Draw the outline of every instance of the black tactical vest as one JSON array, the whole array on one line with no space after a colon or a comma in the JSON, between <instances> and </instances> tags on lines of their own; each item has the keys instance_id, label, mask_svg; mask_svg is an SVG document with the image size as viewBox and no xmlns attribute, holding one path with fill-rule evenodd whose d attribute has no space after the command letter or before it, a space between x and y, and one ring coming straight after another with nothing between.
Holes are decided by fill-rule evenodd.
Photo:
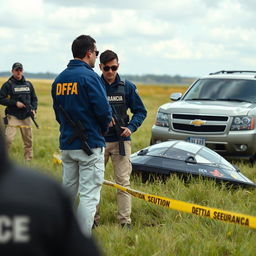
<instances>
[{"instance_id":1,"label":"black tactical vest","mask_svg":"<svg viewBox=\"0 0 256 256\"><path fill-rule=\"evenodd\" d=\"M26 105L26 108L18 108L15 106L8 106L6 109L6 114L8 114L13 115L19 119L24 119L28 117L29 116L29 112L28 110L31 104L31 89L32 91L31 85L29 82L25 81L23 83L17 84L14 81L10 80L8 81L9 85L9 88L10 98L16 100L14 101L19 101Z\"/></svg>"},{"instance_id":2,"label":"black tactical vest","mask_svg":"<svg viewBox=\"0 0 256 256\"><path fill-rule=\"evenodd\" d=\"M108 100L112 108L112 112L116 115L123 120L124 127L125 125L126 127L129 121L129 117L127 114L127 109L125 97L125 82L121 81L120 81L115 92L108 92L107 90L107 94ZM115 134L115 131L111 126L107 135L111 136L111 135Z\"/></svg>"},{"instance_id":3,"label":"black tactical vest","mask_svg":"<svg viewBox=\"0 0 256 256\"><path fill-rule=\"evenodd\" d=\"M26 105L30 105L31 101L31 86L29 82L26 81L25 80L23 84L17 84L11 80L7 81L9 82L11 91L11 99L13 99L17 101L20 101Z\"/></svg>"}]
</instances>

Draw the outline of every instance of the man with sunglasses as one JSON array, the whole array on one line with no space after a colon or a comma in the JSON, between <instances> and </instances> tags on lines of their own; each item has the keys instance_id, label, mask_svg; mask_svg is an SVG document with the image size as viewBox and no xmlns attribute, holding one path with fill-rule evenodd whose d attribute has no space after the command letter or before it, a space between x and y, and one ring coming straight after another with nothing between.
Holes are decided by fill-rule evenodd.
<instances>
[{"instance_id":1,"label":"man with sunglasses","mask_svg":"<svg viewBox=\"0 0 256 256\"><path fill-rule=\"evenodd\" d=\"M110 126L109 131L105 136L106 144L105 155L105 164L106 166L110 156L113 165L116 183L126 187L130 187L130 177L132 169L130 161L131 147L131 134L137 130L146 117L147 112L134 84L126 80L123 82L117 72L118 68L119 68L118 57L116 53L110 50L105 50L100 56L100 63L99 67L102 72L102 77L106 90L109 102L112 108L113 117ZM129 194L118 189L117 194L117 201L118 213L117 218L122 227L131 228L131 198ZM99 212L96 213L95 220L95 224L97 225L99 218ZM129 108L133 116L129 122L129 117L127 114ZM116 128L116 125L121 126L118 132ZM125 150L119 150L121 146Z\"/></svg>"},{"instance_id":2,"label":"man with sunglasses","mask_svg":"<svg viewBox=\"0 0 256 256\"><path fill-rule=\"evenodd\" d=\"M23 66L20 62L15 62L12 67L12 76L2 86L0 93L0 104L7 106L5 110L6 116L4 119L7 126L5 132L7 140L7 147L10 147L15 137L17 127L19 127L22 137L24 145L24 157L26 161L30 161L33 157L32 140L32 123L31 116L34 116L37 109L37 97L33 86L31 82L27 81L23 75Z\"/></svg>"},{"instance_id":3,"label":"man with sunglasses","mask_svg":"<svg viewBox=\"0 0 256 256\"><path fill-rule=\"evenodd\" d=\"M70 192L74 203L78 192L80 196L80 199L77 211L82 229L85 234L91 235L91 229L93 224L96 206L99 202L101 188L104 178L104 153L105 141L103 135L108 131L108 127L111 120L112 113L101 78L93 70L98 53L96 46L96 41L88 35L81 35L74 40L72 44L72 51L74 59L71 60L64 71L60 73L53 83L52 88L53 107L55 112L56 119L60 125L60 144L62 164L62 172L63 184Z\"/></svg>"}]
</instances>

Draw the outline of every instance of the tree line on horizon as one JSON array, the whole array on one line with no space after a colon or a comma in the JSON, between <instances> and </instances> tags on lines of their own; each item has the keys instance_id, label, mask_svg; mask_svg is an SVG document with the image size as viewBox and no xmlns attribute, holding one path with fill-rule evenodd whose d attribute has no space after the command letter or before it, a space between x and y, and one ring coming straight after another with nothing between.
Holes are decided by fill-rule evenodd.
<instances>
[{"instance_id":1,"label":"tree line on horizon","mask_svg":"<svg viewBox=\"0 0 256 256\"><path fill-rule=\"evenodd\" d=\"M195 80L197 78L193 77L187 77L179 75L174 75L174 76L163 74L165 75L160 75L150 74L140 75L122 74L120 75L122 80L126 79L135 83L150 84L189 84ZM57 76L57 74L49 72L45 72L45 73L41 72L37 73L24 72L26 77L26 78L45 79L55 79ZM0 72L0 77L10 77L12 73L8 72Z\"/></svg>"}]
</instances>

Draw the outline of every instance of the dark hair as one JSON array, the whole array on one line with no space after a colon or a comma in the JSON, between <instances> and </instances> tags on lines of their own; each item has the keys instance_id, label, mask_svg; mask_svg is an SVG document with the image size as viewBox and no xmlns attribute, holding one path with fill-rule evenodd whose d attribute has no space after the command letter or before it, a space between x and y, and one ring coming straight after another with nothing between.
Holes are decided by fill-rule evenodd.
<instances>
[{"instance_id":1,"label":"dark hair","mask_svg":"<svg viewBox=\"0 0 256 256\"><path fill-rule=\"evenodd\" d=\"M104 51L102 54L101 52L100 59L100 63L102 64L106 64L106 63L111 61L115 59L118 61L118 57L116 53L110 50L108 50Z\"/></svg>"},{"instance_id":2,"label":"dark hair","mask_svg":"<svg viewBox=\"0 0 256 256\"><path fill-rule=\"evenodd\" d=\"M90 50L94 51L96 41L90 36L88 35L80 35L73 41L72 45L72 49L73 57L75 58L79 58L81 59L85 57L87 51Z\"/></svg>"}]
</instances>

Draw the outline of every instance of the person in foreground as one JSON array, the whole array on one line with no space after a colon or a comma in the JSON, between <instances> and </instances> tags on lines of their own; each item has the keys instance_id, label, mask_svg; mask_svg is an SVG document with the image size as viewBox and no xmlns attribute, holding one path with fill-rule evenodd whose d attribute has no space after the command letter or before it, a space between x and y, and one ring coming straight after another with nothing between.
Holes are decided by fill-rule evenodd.
<instances>
[{"instance_id":1,"label":"person in foreground","mask_svg":"<svg viewBox=\"0 0 256 256\"><path fill-rule=\"evenodd\" d=\"M56 118L60 125L60 143L63 178L63 184L70 192L74 203L78 192L80 196L79 206L77 210L81 228L85 234L90 235L93 224L96 206L99 202L100 196L100 192L104 178L104 157L105 141L103 135L108 131L108 127L112 117L111 108L107 99L105 90L100 77L93 71L98 53L95 40L91 37L87 35L81 35L74 40L72 44L72 51L74 59L70 61L67 67L55 80L52 85L52 89L53 107L55 112Z\"/></svg>"},{"instance_id":2,"label":"person in foreground","mask_svg":"<svg viewBox=\"0 0 256 256\"><path fill-rule=\"evenodd\" d=\"M24 146L24 157L26 161L30 161L33 157L32 138L32 123L31 116L34 117L37 109L37 104L38 100L33 86L31 82L26 80L23 74L23 66L20 62L15 62L12 67L12 76L2 86L0 92L0 104L6 106L7 106L5 110L6 115L5 119L6 129L5 133L6 135L8 149L10 147L15 137L16 133L17 127L19 127L22 137Z\"/></svg>"},{"instance_id":3,"label":"person in foreground","mask_svg":"<svg viewBox=\"0 0 256 256\"><path fill-rule=\"evenodd\" d=\"M104 83L109 102L112 108L113 120L110 126L109 131L105 136L106 143L105 156L105 164L107 164L110 156L111 158L114 170L115 180L117 184L127 187L130 187L130 177L132 170L130 159L131 151L131 134L137 130L144 120L146 118L147 112L134 84L126 80L123 81L117 72L119 66L118 57L116 53L110 50L105 50L100 56L100 69L102 72L102 79ZM118 213L117 218L122 227L131 228L131 197L128 193L118 190L117 193L117 201ZM99 219L99 210L95 217L95 223L97 227ZM130 109L132 116L130 121L126 110Z\"/></svg>"},{"instance_id":4,"label":"person in foreground","mask_svg":"<svg viewBox=\"0 0 256 256\"><path fill-rule=\"evenodd\" d=\"M85 236L80 229L77 221L73 212L71 201L67 193L57 182L36 170L29 169L26 167L21 167L13 163L8 159L4 137L2 131L0 127L0 226L0 255L7 256L27 256L32 255L51 256L60 255L64 256L83 255L93 255L97 256L101 253L92 239Z\"/></svg>"}]
</instances>

